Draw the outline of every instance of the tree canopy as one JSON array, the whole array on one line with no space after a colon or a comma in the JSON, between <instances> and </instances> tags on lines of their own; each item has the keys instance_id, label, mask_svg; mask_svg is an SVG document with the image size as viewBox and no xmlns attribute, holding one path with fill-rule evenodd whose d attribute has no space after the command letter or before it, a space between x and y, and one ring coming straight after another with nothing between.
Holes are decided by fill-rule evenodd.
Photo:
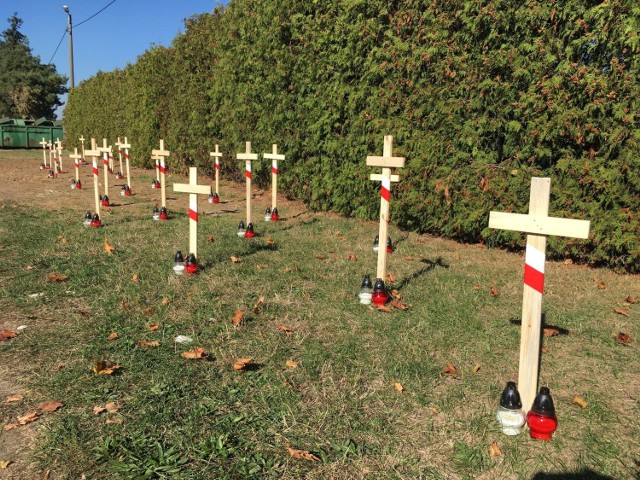
<instances>
[{"instance_id":1,"label":"tree canopy","mask_svg":"<svg viewBox=\"0 0 640 480\"><path fill-rule=\"evenodd\" d=\"M1 33L0 44L0 117L37 118L44 117L53 118L56 107L62 105L59 96L67 91L66 86L67 78L56 71L55 66L42 64L39 57L33 55L27 37L19 31L23 21L15 14L8 19L9 27Z\"/></svg>"}]
</instances>

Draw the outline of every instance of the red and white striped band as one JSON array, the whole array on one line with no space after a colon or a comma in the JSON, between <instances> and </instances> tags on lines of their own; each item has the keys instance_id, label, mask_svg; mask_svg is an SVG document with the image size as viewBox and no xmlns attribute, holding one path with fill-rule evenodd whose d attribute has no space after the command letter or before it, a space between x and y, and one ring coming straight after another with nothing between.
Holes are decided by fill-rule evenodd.
<instances>
[{"instance_id":1,"label":"red and white striped band","mask_svg":"<svg viewBox=\"0 0 640 480\"><path fill-rule=\"evenodd\" d=\"M542 294L544 289L544 282L545 254L541 251L528 244L527 243L526 250L524 276L524 283L538 292Z\"/></svg>"},{"instance_id":2,"label":"red and white striped band","mask_svg":"<svg viewBox=\"0 0 640 480\"><path fill-rule=\"evenodd\" d=\"M390 201L390 179L383 176L381 183L381 197L384 199L388 202Z\"/></svg>"},{"instance_id":3,"label":"red and white striped band","mask_svg":"<svg viewBox=\"0 0 640 480\"><path fill-rule=\"evenodd\" d=\"M190 219L196 221L194 222L198 222L198 213L192 209L189 209L189 217Z\"/></svg>"},{"instance_id":4,"label":"red and white striped band","mask_svg":"<svg viewBox=\"0 0 640 480\"><path fill-rule=\"evenodd\" d=\"M252 162L248 161L246 163L246 168L245 172L246 178L251 179L252 177L251 163Z\"/></svg>"}]
</instances>

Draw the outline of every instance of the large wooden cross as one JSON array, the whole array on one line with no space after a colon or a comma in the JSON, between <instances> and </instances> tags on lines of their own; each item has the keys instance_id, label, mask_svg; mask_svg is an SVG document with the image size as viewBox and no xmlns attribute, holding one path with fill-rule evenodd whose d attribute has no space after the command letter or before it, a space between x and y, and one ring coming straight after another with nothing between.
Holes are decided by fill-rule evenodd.
<instances>
[{"instance_id":1,"label":"large wooden cross","mask_svg":"<svg viewBox=\"0 0 640 480\"><path fill-rule=\"evenodd\" d=\"M130 169L129 156L129 148L131 148L131 146L128 142L127 137L124 137L124 143L121 143L119 147L123 149L124 149L125 162L127 179L127 185L130 189L131 187Z\"/></svg>"},{"instance_id":2,"label":"large wooden cross","mask_svg":"<svg viewBox=\"0 0 640 480\"><path fill-rule=\"evenodd\" d=\"M251 220L251 185L252 175L251 160L258 160L258 154L251 153L251 142L246 142L246 149L245 153L237 153L235 157L239 160L245 160L246 162L245 170L246 182L246 194L247 198L246 203L246 215L247 227Z\"/></svg>"},{"instance_id":3,"label":"large wooden cross","mask_svg":"<svg viewBox=\"0 0 640 480\"><path fill-rule=\"evenodd\" d=\"M110 148L107 144L107 139L103 137L103 146L96 149L103 154L103 161L104 183L104 187L105 195L109 196L108 195L108 189L109 181L108 177L109 163L109 156ZM92 149L93 151L93 144Z\"/></svg>"},{"instance_id":4,"label":"large wooden cross","mask_svg":"<svg viewBox=\"0 0 640 480\"><path fill-rule=\"evenodd\" d=\"M92 157L92 169L94 185L95 207L95 213L99 214L100 210L100 198L99 191L98 178L99 172L97 162L100 156L100 152L97 148L95 138L91 138L91 149L84 152L86 156Z\"/></svg>"},{"instance_id":5,"label":"large wooden cross","mask_svg":"<svg viewBox=\"0 0 640 480\"><path fill-rule=\"evenodd\" d=\"M393 140L393 136L384 136L383 156L367 156L366 161L366 166L371 166L382 167L382 174L374 174L370 175L370 180L381 181L381 200L379 234L379 241L381 246L378 250L377 270L376 277L385 280L387 255L386 243L388 235L389 209L391 182L399 182L399 175L391 175L391 168L403 168L405 164L405 157L392 157Z\"/></svg>"},{"instance_id":6,"label":"large wooden cross","mask_svg":"<svg viewBox=\"0 0 640 480\"><path fill-rule=\"evenodd\" d=\"M197 249L197 234L198 212L198 194L207 195L211 194L211 185L197 185L197 167L189 167L189 184L173 184L173 191L179 193L189 193L189 212L190 224L189 247L189 253L193 253L198 260Z\"/></svg>"},{"instance_id":7,"label":"large wooden cross","mask_svg":"<svg viewBox=\"0 0 640 480\"><path fill-rule=\"evenodd\" d=\"M62 144L58 137L56 140L55 147L57 151L58 155L59 169L61 173L63 168L62 163Z\"/></svg>"},{"instance_id":8,"label":"large wooden cross","mask_svg":"<svg viewBox=\"0 0 640 480\"><path fill-rule=\"evenodd\" d=\"M223 155L223 153L219 151L219 147L216 143L214 152L210 152L210 156L215 158L214 166L215 172L215 193L219 195L219 181L220 163L220 159Z\"/></svg>"},{"instance_id":9,"label":"large wooden cross","mask_svg":"<svg viewBox=\"0 0 640 480\"><path fill-rule=\"evenodd\" d=\"M166 181L165 177L166 173L165 158L170 155L170 151L164 149L164 140L160 138L160 149L152 149L152 154L159 161L158 166L160 175L161 191L162 206L166 208Z\"/></svg>"},{"instance_id":10,"label":"large wooden cross","mask_svg":"<svg viewBox=\"0 0 640 480\"><path fill-rule=\"evenodd\" d=\"M119 160L119 172L121 176L123 174L122 159L122 142L120 141L120 137L118 137L116 142L115 143L116 147L117 145Z\"/></svg>"},{"instance_id":11,"label":"large wooden cross","mask_svg":"<svg viewBox=\"0 0 640 480\"><path fill-rule=\"evenodd\" d=\"M78 149L74 147L74 154L69 154L70 158L74 160L75 168L75 170L76 184L79 180L79 162L81 158L82 160L82 155L78 154Z\"/></svg>"},{"instance_id":12,"label":"large wooden cross","mask_svg":"<svg viewBox=\"0 0 640 480\"><path fill-rule=\"evenodd\" d=\"M272 144L272 153L264 153L263 158L272 160L272 207L271 205L272 210L276 208L277 196L277 185L278 165L278 160L285 161L285 155L281 154L278 154L277 150L278 150L277 144Z\"/></svg>"},{"instance_id":13,"label":"large wooden cross","mask_svg":"<svg viewBox=\"0 0 640 480\"><path fill-rule=\"evenodd\" d=\"M38 143L42 145L43 160L43 164L46 168L47 167L46 148L47 142L44 137L43 137L41 142Z\"/></svg>"},{"instance_id":14,"label":"large wooden cross","mask_svg":"<svg viewBox=\"0 0 640 480\"><path fill-rule=\"evenodd\" d=\"M525 410L529 410L536 395L539 369L539 359L542 305L542 297L544 286L544 274L546 258L546 237L552 235L588 239L590 221L568 219L548 216L550 191L550 179L533 177L530 191L529 214L520 214L490 211L489 228L502 229L527 233L524 274L524 287L522 311L520 357L518 387Z\"/></svg>"}]
</instances>

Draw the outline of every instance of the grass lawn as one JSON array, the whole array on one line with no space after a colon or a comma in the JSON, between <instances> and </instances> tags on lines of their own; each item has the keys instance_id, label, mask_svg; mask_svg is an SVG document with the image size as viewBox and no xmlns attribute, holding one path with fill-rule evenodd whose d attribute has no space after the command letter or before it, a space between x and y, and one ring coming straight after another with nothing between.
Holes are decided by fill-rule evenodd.
<instances>
[{"instance_id":1,"label":"grass lawn","mask_svg":"<svg viewBox=\"0 0 640 480\"><path fill-rule=\"evenodd\" d=\"M188 253L187 195L174 195L180 204L168 222L153 222L147 192L152 172L145 172L130 204L113 207L102 215L104 228L83 228L83 208L32 205L26 191L0 203L0 330L29 325L25 331L0 345L0 390L4 395L23 394L23 400L7 403L0 397L0 421L6 426L48 399L65 405L32 423L0 433L0 459L16 462L0 472L0 476L25 468L61 479L182 478L186 479L263 478L333 478L344 479L421 478L464 479L594 478L635 479L640 472L640 358L638 351L640 303L628 304L640 296L639 278L562 263L548 263L543 311L546 323L560 327L560 335L544 338L540 384L550 386L560 426L550 442L533 441L526 432L513 438L501 435L494 414L506 380L517 380L524 254L493 250L390 229L397 249L388 259L388 269L407 309L382 312L357 303L362 274L375 274L376 258L371 246L378 224L305 211L280 210L282 221L265 223L260 214L271 195L254 199L257 238L247 240L236 237L237 222L244 217L241 185L220 194L241 206L237 212L201 201L199 260L204 267L198 275L178 277L170 269L176 249ZM34 152L0 155L0 166L20 159L44 183ZM11 439L28 442L29 456L21 460L6 457ZM111 375L93 373L99 361L121 366ZM196 360L183 358L181 353L201 347L209 356ZM292 458L287 447L311 452L317 460ZM250 356L254 363L245 371L233 370L235 360ZM632 336L629 346L614 341L619 331ZM239 309L244 313L243 323L234 327L231 320ZM94 407L110 403L112 412L94 413ZM174 343L177 335L191 336L192 344ZM458 376L442 372L449 362L457 368ZM91 209L91 184L85 183L87 207ZM572 401L577 394L589 404L583 409ZM50 274L68 276L67 281L50 281ZM62 180L48 189L69 189ZM105 254L105 239L116 249ZM489 454L494 441L501 454Z\"/></svg>"}]
</instances>

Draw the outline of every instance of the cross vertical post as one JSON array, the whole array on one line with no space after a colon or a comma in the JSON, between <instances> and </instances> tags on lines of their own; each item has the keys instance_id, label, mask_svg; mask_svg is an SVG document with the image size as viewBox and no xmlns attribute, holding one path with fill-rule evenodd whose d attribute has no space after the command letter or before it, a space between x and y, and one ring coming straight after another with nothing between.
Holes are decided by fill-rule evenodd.
<instances>
[{"instance_id":1,"label":"cross vertical post","mask_svg":"<svg viewBox=\"0 0 640 480\"><path fill-rule=\"evenodd\" d=\"M85 154L90 157L92 157L92 168L94 185L95 207L96 211L99 215L100 209L100 199L98 179L99 172L98 167L97 160L100 155L100 151L96 147L96 142L94 138L91 138L91 150L85 150Z\"/></svg>"},{"instance_id":2,"label":"cross vertical post","mask_svg":"<svg viewBox=\"0 0 640 480\"><path fill-rule=\"evenodd\" d=\"M219 151L219 147L216 143L214 152L210 152L210 156L215 158L214 164L215 176L215 193L219 195L219 183L220 161L220 157L222 157L223 153Z\"/></svg>"},{"instance_id":3,"label":"cross vertical post","mask_svg":"<svg viewBox=\"0 0 640 480\"><path fill-rule=\"evenodd\" d=\"M124 137L124 143L120 144L120 148L124 149L125 162L127 179L127 185L130 189L131 187L130 169L129 156L129 148L131 148L131 146L128 142L127 137Z\"/></svg>"},{"instance_id":4,"label":"cross vertical post","mask_svg":"<svg viewBox=\"0 0 640 480\"><path fill-rule=\"evenodd\" d=\"M381 181L381 200L379 234L379 241L381 246L378 250L377 269L376 277L385 281L386 272L387 252L386 245L388 234L389 210L391 182L398 182L400 178L396 175L391 175L391 168L403 168L405 164L405 157L392 157L393 140L393 136L384 135L383 156L368 156L366 160L366 166L373 166L382 167L382 174L374 174L370 175L370 180Z\"/></svg>"},{"instance_id":5,"label":"cross vertical post","mask_svg":"<svg viewBox=\"0 0 640 480\"><path fill-rule=\"evenodd\" d=\"M84 145L85 139L82 135L79 139L81 142L82 158L83 164L85 161L85 149Z\"/></svg>"},{"instance_id":6,"label":"cross vertical post","mask_svg":"<svg viewBox=\"0 0 640 480\"><path fill-rule=\"evenodd\" d=\"M160 148L152 150L152 155L154 155L156 159L156 163L159 175L160 175L161 191L162 206L166 208L166 182L165 173L166 175L165 157L168 157L170 155L170 151L164 149L164 140L160 138Z\"/></svg>"},{"instance_id":7,"label":"cross vertical post","mask_svg":"<svg viewBox=\"0 0 640 480\"><path fill-rule=\"evenodd\" d=\"M78 154L78 149L74 147L74 154L69 154L70 158L74 160L75 166L75 170L76 184L79 180L79 162L82 157L83 156Z\"/></svg>"},{"instance_id":8,"label":"cross vertical post","mask_svg":"<svg viewBox=\"0 0 640 480\"><path fill-rule=\"evenodd\" d=\"M550 189L550 178L533 177L531 184L529 210L528 214L505 213L492 211L489 218L489 228L501 229L528 233L527 237L525 259L521 333L519 374L518 387L525 410L530 409L536 394L539 371L539 363L542 305L542 298L544 287L544 274L546 258L546 237L550 235L588 239L590 221L568 219L548 216Z\"/></svg>"},{"instance_id":9,"label":"cross vertical post","mask_svg":"<svg viewBox=\"0 0 640 480\"><path fill-rule=\"evenodd\" d=\"M207 195L211 194L211 185L197 185L197 167L189 167L189 184L173 184L173 191L177 193L189 193L189 215L190 221L189 252L194 254L197 260L198 259L197 250L197 235L198 213L198 194Z\"/></svg>"},{"instance_id":10,"label":"cross vertical post","mask_svg":"<svg viewBox=\"0 0 640 480\"><path fill-rule=\"evenodd\" d=\"M107 139L103 137L103 146L96 149L103 154L103 161L104 183L104 187L105 195L109 196L108 195L108 191L109 181L108 176L109 162L108 157L110 149L107 145Z\"/></svg>"},{"instance_id":11,"label":"cross vertical post","mask_svg":"<svg viewBox=\"0 0 640 480\"><path fill-rule=\"evenodd\" d=\"M277 144L272 144L272 154L264 153L263 158L272 160L272 203L271 208L272 210L276 208L277 198L277 177L279 173L278 168L278 160L285 161L285 155L278 154L278 149Z\"/></svg>"},{"instance_id":12,"label":"cross vertical post","mask_svg":"<svg viewBox=\"0 0 640 480\"><path fill-rule=\"evenodd\" d=\"M118 137L116 142L115 143L116 147L117 145L119 160L119 172L121 176L123 172L122 163L122 142L120 141L120 137Z\"/></svg>"},{"instance_id":13,"label":"cross vertical post","mask_svg":"<svg viewBox=\"0 0 640 480\"><path fill-rule=\"evenodd\" d=\"M246 149L245 153L239 153L235 155L238 160L245 160L246 162L245 166L246 186L246 213L247 227L251 220L251 185L252 175L251 160L258 160L258 154L251 153L251 142L246 142Z\"/></svg>"},{"instance_id":14,"label":"cross vertical post","mask_svg":"<svg viewBox=\"0 0 640 480\"><path fill-rule=\"evenodd\" d=\"M47 167L46 148L47 143L44 137L43 137L41 142L38 143L42 145L43 160L43 164L46 168Z\"/></svg>"},{"instance_id":15,"label":"cross vertical post","mask_svg":"<svg viewBox=\"0 0 640 480\"><path fill-rule=\"evenodd\" d=\"M53 154L52 148L52 144L50 140L47 144L49 160L49 168L53 169L54 165L53 166L53 161L52 152ZM55 174L55 169L54 172Z\"/></svg>"},{"instance_id":16,"label":"cross vertical post","mask_svg":"<svg viewBox=\"0 0 640 480\"><path fill-rule=\"evenodd\" d=\"M55 146L57 150L58 156L59 168L59 172L62 173L62 167L63 169L62 162L62 144L60 140L56 138L56 144Z\"/></svg>"}]
</instances>

